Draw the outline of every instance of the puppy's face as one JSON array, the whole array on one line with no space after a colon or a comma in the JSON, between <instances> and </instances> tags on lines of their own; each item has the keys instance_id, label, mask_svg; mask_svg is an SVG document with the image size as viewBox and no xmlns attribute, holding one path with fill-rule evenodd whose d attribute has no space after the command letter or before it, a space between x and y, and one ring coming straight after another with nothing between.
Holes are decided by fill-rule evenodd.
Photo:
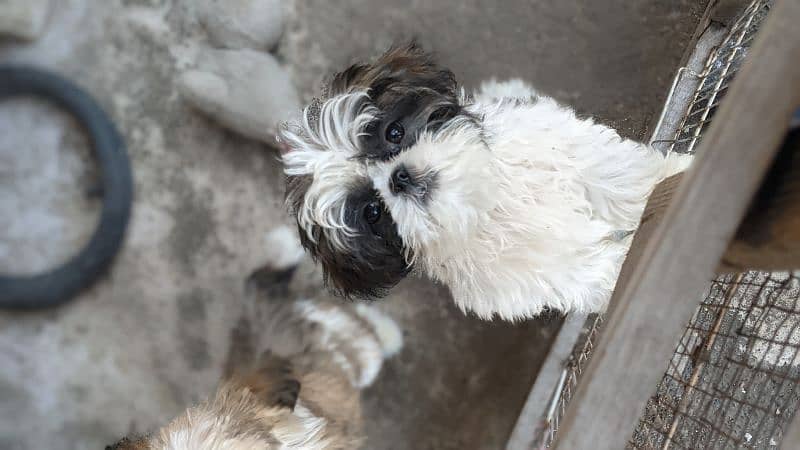
<instances>
[{"instance_id":1,"label":"puppy's face","mask_svg":"<svg viewBox=\"0 0 800 450\"><path fill-rule=\"evenodd\" d=\"M347 296L368 297L380 296L409 273L410 266L406 258L411 248L404 242L409 235L405 221L411 216L398 205L405 200L422 214L427 200L441 198L433 193L448 177L432 165L417 164L407 172L414 175L413 182L406 186L407 196L386 195L393 190L388 186L393 168L406 153L422 153L421 144L430 147L440 133L464 115L452 73L434 64L428 56L415 45L393 48L372 64L357 64L336 75L329 85L324 97L307 108L298 122L287 124L279 138L289 149L283 156L287 181L287 203L297 219L302 243L322 265L331 288ZM399 223L394 215L400 213L403 219Z\"/></svg>"},{"instance_id":2,"label":"puppy's face","mask_svg":"<svg viewBox=\"0 0 800 450\"><path fill-rule=\"evenodd\" d=\"M421 135L414 145L390 160L371 164L368 170L375 186L396 224L398 232L410 261L423 256L428 265L441 263L446 259L470 248L483 217L495 204L497 199L492 196L494 177L491 172L492 168L491 154L479 125L474 118L467 115L461 115L450 120L435 133L427 132Z\"/></svg>"}]
</instances>

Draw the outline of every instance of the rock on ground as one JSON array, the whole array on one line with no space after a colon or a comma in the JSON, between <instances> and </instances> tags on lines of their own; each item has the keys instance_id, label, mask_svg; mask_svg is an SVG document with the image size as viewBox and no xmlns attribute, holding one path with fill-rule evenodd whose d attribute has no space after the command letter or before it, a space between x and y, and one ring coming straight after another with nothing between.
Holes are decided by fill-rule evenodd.
<instances>
[{"instance_id":1,"label":"rock on ground","mask_svg":"<svg viewBox=\"0 0 800 450\"><path fill-rule=\"evenodd\" d=\"M5 0L0 3L0 34L8 34L19 38L28 39L34 39L40 35L44 27L48 17L50 8L50 0Z\"/></svg>"},{"instance_id":2,"label":"rock on ground","mask_svg":"<svg viewBox=\"0 0 800 450\"><path fill-rule=\"evenodd\" d=\"M196 68L183 73L177 82L179 91L191 103L224 125L246 136L273 144L277 124L288 119L290 114L299 113L300 104L288 74L271 55L253 50L227 50L203 49L198 53Z\"/></svg>"},{"instance_id":3,"label":"rock on ground","mask_svg":"<svg viewBox=\"0 0 800 450\"><path fill-rule=\"evenodd\" d=\"M246 49L269 50L276 46L283 30L283 24L286 13L286 2L282 0L201 0L197 2L196 13L200 22L206 29L213 43L218 46L231 49Z\"/></svg>"}]
</instances>

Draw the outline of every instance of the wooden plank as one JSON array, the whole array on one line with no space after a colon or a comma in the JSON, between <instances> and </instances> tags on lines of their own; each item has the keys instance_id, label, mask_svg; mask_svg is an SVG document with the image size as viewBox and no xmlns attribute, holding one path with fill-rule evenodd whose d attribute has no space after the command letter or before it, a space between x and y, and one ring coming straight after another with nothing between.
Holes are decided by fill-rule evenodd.
<instances>
[{"instance_id":1,"label":"wooden plank","mask_svg":"<svg viewBox=\"0 0 800 450\"><path fill-rule=\"evenodd\" d=\"M630 249L621 269L617 282L617 291L623 286L630 284L636 268L640 266L645 248L652 239L667 210L672 198L683 178L683 174L676 174L666 179L656 187L650 197L643 213L641 221L633 240ZM611 303L616 303L613 297Z\"/></svg>"},{"instance_id":2,"label":"wooden plank","mask_svg":"<svg viewBox=\"0 0 800 450\"><path fill-rule=\"evenodd\" d=\"M800 269L800 131L796 131L783 147L773 164L763 185L749 207L746 215L721 259L716 273L736 273L748 270L778 271ZM663 183L656 188L643 214L642 225L631 248L628 260L636 260L641 253L640 245L645 244L667 210L670 200L677 190L682 174L678 174ZM620 278L630 275L624 265Z\"/></svg>"},{"instance_id":3,"label":"wooden plank","mask_svg":"<svg viewBox=\"0 0 800 450\"><path fill-rule=\"evenodd\" d=\"M506 450L530 450L538 447L549 425L544 420L547 410L566 364L587 319L587 314L573 313L567 316L543 364L536 377L533 387L519 416L506 446Z\"/></svg>"},{"instance_id":4,"label":"wooden plank","mask_svg":"<svg viewBox=\"0 0 800 450\"><path fill-rule=\"evenodd\" d=\"M800 1L778 0L755 40L749 56L734 82L698 152L698 156L667 210L666 216L645 247L640 260L628 281L619 285L610 304L605 327L593 357L570 404L558 438L557 447L566 450L624 448L648 398L661 378L683 328L690 318L721 257L770 165L795 107L800 103L800 63Z\"/></svg>"}]
</instances>

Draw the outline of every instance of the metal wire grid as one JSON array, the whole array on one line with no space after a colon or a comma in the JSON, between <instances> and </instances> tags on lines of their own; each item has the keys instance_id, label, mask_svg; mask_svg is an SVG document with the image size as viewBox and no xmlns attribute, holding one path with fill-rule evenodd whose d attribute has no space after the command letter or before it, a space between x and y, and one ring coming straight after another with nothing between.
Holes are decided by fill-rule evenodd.
<instances>
[{"instance_id":1,"label":"metal wire grid","mask_svg":"<svg viewBox=\"0 0 800 450\"><path fill-rule=\"evenodd\" d=\"M749 47L772 4L772 0L755 0L744 11L721 44L711 55L702 73L689 73L699 80L699 84L673 139L653 141L653 144L664 150L685 153L692 153L725 95L735 74L746 57ZM679 73L679 77L684 74L683 68Z\"/></svg>"},{"instance_id":2,"label":"metal wire grid","mask_svg":"<svg viewBox=\"0 0 800 450\"><path fill-rule=\"evenodd\" d=\"M794 414L800 401L800 282L798 274L751 272L716 279L686 329L655 395L650 400L629 444L633 448L777 448L784 429ZM691 74L698 78L699 84L673 139L659 142L671 151L693 152L738 70L761 23L768 13L772 2L768 0L755 0L747 7L717 50L713 52L701 74Z\"/></svg>"},{"instance_id":3,"label":"metal wire grid","mask_svg":"<svg viewBox=\"0 0 800 450\"><path fill-rule=\"evenodd\" d=\"M579 381L581 375L591 355L603 321L603 315L596 314L588 317L571 355L561 374L559 381L555 389L544 419L544 431L538 442L534 444L535 448L549 448L555 439L561 420L565 414L567 406Z\"/></svg>"},{"instance_id":4,"label":"metal wire grid","mask_svg":"<svg viewBox=\"0 0 800 450\"><path fill-rule=\"evenodd\" d=\"M784 430L800 404L800 280L797 273L775 273L749 272L719 278L712 283L708 293L685 330L655 395L649 400L644 414L635 430L629 447L636 448L726 449L731 448L777 448Z\"/></svg>"},{"instance_id":5,"label":"metal wire grid","mask_svg":"<svg viewBox=\"0 0 800 450\"><path fill-rule=\"evenodd\" d=\"M751 273L716 280L686 330L655 397L651 399L629 445L634 448L724 448L737 447L768 448L780 442L782 430L792 417L800 399L800 358L797 354L800 343L800 306L798 302L797 275ZM747 51L771 5L772 0L755 0L746 8L717 49L711 54L702 73L698 74L686 68L679 70L676 81L687 74L696 78L698 85L673 138L650 143L664 151L693 153L727 91L733 78L747 55ZM545 417L545 430L535 448L549 448L555 438L563 415L593 350L603 319L598 315L589 318L557 385ZM756 361L741 358L762 354Z\"/></svg>"}]
</instances>

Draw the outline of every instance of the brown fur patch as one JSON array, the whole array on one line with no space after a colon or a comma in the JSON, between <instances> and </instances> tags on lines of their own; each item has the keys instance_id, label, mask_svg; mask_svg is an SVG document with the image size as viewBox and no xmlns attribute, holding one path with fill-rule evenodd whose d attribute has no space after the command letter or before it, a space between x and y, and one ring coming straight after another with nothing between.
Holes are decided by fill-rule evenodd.
<instances>
[{"instance_id":1,"label":"brown fur patch","mask_svg":"<svg viewBox=\"0 0 800 450\"><path fill-rule=\"evenodd\" d=\"M226 418L213 429L204 428L208 441L256 439L265 448L279 448L279 443L272 433L276 427L285 422L295 404L300 384L297 380L297 376L289 361L266 353L260 366L255 370L234 375L220 386L214 396L206 402L191 408L157 433L147 438L126 438L105 450L151 450L164 449L167 437L179 431L195 428L199 422L216 423L216 418ZM336 364L331 361L328 354L321 353L304 356L317 363L303 368L300 378L303 382L302 402L313 414L326 419L325 436L330 450L358 448L362 442L360 404L360 397Z\"/></svg>"},{"instance_id":2,"label":"brown fur patch","mask_svg":"<svg viewBox=\"0 0 800 450\"><path fill-rule=\"evenodd\" d=\"M300 390L300 384L297 380L289 361L271 354L267 354L263 356L261 368L243 375L236 375L232 377L231 383L247 389L268 407L284 407L290 409L294 409Z\"/></svg>"},{"instance_id":3,"label":"brown fur patch","mask_svg":"<svg viewBox=\"0 0 800 450\"><path fill-rule=\"evenodd\" d=\"M392 47L375 61L370 64L355 64L335 75L329 85L327 95L336 95L360 89L368 89L371 98L381 110L391 104L393 99L393 95L387 95L401 87L410 88L426 88L442 95L455 97L457 87L455 78L452 72L436 64L431 56L415 43L411 43Z\"/></svg>"},{"instance_id":4,"label":"brown fur patch","mask_svg":"<svg viewBox=\"0 0 800 450\"><path fill-rule=\"evenodd\" d=\"M133 440L129 438L123 438L122 440L113 445L106 447L106 450L150 450L151 448L149 443L146 438L135 439Z\"/></svg>"}]
</instances>

